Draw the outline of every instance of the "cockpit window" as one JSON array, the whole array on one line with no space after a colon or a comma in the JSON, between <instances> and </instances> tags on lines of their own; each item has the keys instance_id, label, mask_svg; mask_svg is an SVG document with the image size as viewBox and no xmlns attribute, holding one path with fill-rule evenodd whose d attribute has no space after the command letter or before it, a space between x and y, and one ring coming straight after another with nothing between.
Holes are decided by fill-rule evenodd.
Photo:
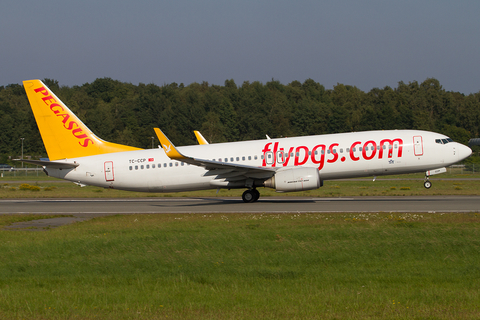
<instances>
[{"instance_id":1,"label":"cockpit window","mask_svg":"<svg viewBox=\"0 0 480 320\"><path fill-rule=\"evenodd\" d=\"M453 139L449 138L445 138L447 139L437 139L434 141L438 144L446 144L450 142L454 142Z\"/></svg>"}]
</instances>

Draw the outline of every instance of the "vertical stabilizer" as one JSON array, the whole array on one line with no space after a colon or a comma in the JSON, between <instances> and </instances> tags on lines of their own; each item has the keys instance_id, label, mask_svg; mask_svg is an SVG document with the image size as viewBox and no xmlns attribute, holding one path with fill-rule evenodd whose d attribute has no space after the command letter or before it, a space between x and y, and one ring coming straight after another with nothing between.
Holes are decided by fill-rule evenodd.
<instances>
[{"instance_id":1,"label":"vertical stabilizer","mask_svg":"<svg viewBox=\"0 0 480 320\"><path fill-rule=\"evenodd\" d=\"M55 160L88 156L109 153L138 150L138 148L107 142L95 136L89 128L40 80L28 80L23 82L29 101L50 160Z\"/></svg>"}]
</instances>

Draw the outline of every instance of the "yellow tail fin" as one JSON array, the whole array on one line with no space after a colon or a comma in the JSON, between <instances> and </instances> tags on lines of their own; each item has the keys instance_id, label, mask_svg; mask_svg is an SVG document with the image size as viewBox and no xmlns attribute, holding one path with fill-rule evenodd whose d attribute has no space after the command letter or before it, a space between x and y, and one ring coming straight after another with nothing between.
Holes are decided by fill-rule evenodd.
<instances>
[{"instance_id":1,"label":"yellow tail fin","mask_svg":"<svg viewBox=\"0 0 480 320\"><path fill-rule=\"evenodd\" d=\"M94 135L91 131L52 91L40 80L28 80L23 82L29 101L50 160L55 160L88 156L100 154L138 150L142 149L133 147L107 142Z\"/></svg>"}]
</instances>

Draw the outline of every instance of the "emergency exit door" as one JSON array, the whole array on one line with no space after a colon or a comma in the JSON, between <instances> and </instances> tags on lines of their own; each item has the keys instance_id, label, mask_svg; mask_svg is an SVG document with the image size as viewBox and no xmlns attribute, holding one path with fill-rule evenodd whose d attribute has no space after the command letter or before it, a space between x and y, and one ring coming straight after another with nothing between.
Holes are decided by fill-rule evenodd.
<instances>
[{"instance_id":1,"label":"emergency exit door","mask_svg":"<svg viewBox=\"0 0 480 320\"><path fill-rule=\"evenodd\" d=\"M422 156L423 154L423 141L422 136L415 136L413 137L414 147L414 152L415 156Z\"/></svg>"},{"instance_id":2,"label":"emergency exit door","mask_svg":"<svg viewBox=\"0 0 480 320\"><path fill-rule=\"evenodd\" d=\"M114 180L113 161L107 161L104 163L104 167L105 177L106 181L114 181Z\"/></svg>"}]
</instances>

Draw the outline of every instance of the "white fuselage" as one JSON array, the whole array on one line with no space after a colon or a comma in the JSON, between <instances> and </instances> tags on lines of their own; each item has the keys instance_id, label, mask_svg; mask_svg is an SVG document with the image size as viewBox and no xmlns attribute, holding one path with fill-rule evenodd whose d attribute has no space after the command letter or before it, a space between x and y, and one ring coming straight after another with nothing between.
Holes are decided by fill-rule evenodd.
<instances>
[{"instance_id":1,"label":"white fuselage","mask_svg":"<svg viewBox=\"0 0 480 320\"><path fill-rule=\"evenodd\" d=\"M202 159L258 167L289 168L299 166L318 168L322 180L420 172L445 167L462 160L471 154L471 150L465 146L447 139L444 135L426 131L408 130L393 130L389 131L372 131L274 139L177 147L182 154L197 159ZM113 153L65 160L79 164L75 169L60 169L46 168L49 175L82 184L126 190L152 192L171 192L218 188L218 175L201 166L191 165L168 158L162 148Z\"/></svg>"}]
</instances>

